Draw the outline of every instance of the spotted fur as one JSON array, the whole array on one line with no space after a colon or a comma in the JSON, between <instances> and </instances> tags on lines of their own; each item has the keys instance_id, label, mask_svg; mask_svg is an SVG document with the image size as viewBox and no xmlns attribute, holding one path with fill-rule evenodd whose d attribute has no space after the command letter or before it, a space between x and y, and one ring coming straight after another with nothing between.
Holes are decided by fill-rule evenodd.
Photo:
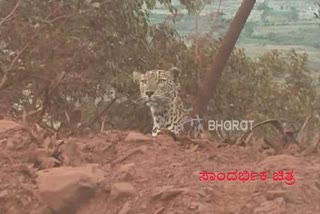
<instances>
[{"instance_id":1,"label":"spotted fur","mask_svg":"<svg viewBox=\"0 0 320 214\"><path fill-rule=\"evenodd\" d=\"M178 81L180 73L180 70L174 67L169 70L150 70L143 74L137 72L133 72L133 78L140 86L140 100L146 104L150 108L153 120L152 136L157 136L159 132L162 128L168 129L176 135L181 135L189 131L194 125L194 120L189 120L188 113L185 109L183 102L179 94L180 88L180 84ZM187 126L189 130L185 130Z\"/></svg>"}]
</instances>

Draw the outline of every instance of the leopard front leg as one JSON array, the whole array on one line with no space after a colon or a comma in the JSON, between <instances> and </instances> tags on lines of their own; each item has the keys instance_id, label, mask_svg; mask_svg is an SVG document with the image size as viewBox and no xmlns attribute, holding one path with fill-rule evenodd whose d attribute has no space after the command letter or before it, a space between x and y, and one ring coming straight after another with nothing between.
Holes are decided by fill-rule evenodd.
<instances>
[{"instance_id":1,"label":"leopard front leg","mask_svg":"<svg viewBox=\"0 0 320 214\"><path fill-rule=\"evenodd\" d=\"M162 127L163 122L161 118L158 116L153 116L153 123L152 136L154 137L158 135L160 131L160 130Z\"/></svg>"},{"instance_id":2,"label":"leopard front leg","mask_svg":"<svg viewBox=\"0 0 320 214\"><path fill-rule=\"evenodd\" d=\"M160 131L160 128L158 124L154 123L152 131L152 136L155 137L157 136Z\"/></svg>"},{"instance_id":3,"label":"leopard front leg","mask_svg":"<svg viewBox=\"0 0 320 214\"><path fill-rule=\"evenodd\" d=\"M152 116L153 120L153 124L152 135L154 137L158 135L160 131L161 128L164 128L165 120L165 116L163 114L163 109L161 108L151 108Z\"/></svg>"}]
</instances>

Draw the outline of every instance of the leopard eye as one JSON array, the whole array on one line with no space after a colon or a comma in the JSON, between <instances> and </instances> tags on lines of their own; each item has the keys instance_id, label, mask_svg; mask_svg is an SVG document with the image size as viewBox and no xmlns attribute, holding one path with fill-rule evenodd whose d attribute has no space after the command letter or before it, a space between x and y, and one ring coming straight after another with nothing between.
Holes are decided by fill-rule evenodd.
<instances>
[{"instance_id":1,"label":"leopard eye","mask_svg":"<svg viewBox=\"0 0 320 214\"><path fill-rule=\"evenodd\" d=\"M146 84L147 81L144 79L142 80L141 81L142 84Z\"/></svg>"}]
</instances>

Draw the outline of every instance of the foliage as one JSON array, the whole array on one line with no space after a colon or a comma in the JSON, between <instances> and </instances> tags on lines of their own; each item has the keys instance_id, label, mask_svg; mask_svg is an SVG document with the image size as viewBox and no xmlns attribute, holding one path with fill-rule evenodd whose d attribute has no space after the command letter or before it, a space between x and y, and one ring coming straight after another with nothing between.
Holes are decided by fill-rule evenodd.
<instances>
[{"instance_id":1,"label":"foliage","mask_svg":"<svg viewBox=\"0 0 320 214\"><path fill-rule=\"evenodd\" d=\"M151 121L146 107L137 104L138 86L133 84L130 76L134 70L143 72L149 69L161 68L166 69L174 65L183 71L181 80L186 103L191 104L191 99L196 93L197 74L200 70L202 79L212 61L212 57L219 46L220 41L207 36L200 38L199 47L202 59L199 65L194 57L195 45L188 47L185 42L169 24L174 20L175 9L170 0L92 1L73 0L55 1L25 0L20 2L14 14L0 24L0 62L1 66L0 79L4 77L4 69L9 77L1 91L0 101L15 116L21 115L21 105L29 112L44 108L40 113L41 118L47 116L50 120L63 122L62 130L69 128L68 123L75 121L86 124L93 129L99 128L99 122L104 118L106 122L106 128L136 128L149 131ZM272 117L291 120L319 107L312 81L305 66L307 56L299 55L292 51L285 58L277 51L268 52L257 61L247 57L243 49L235 49L225 70L216 95L212 100L208 118L223 119L248 119L258 121ZM150 25L149 18L150 9L155 8L156 2L163 4L172 12L171 20L155 25ZM192 15L198 13L208 1L181 1ZM6 0L0 2L0 17L6 17L15 7L16 1ZM78 115L81 119L75 119L73 115ZM74 114L79 110L81 114ZM15 103L14 108L10 106Z\"/></svg>"},{"instance_id":2,"label":"foliage","mask_svg":"<svg viewBox=\"0 0 320 214\"><path fill-rule=\"evenodd\" d=\"M264 2L262 3L257 4L257 10L262 11L264 11L261 14L261 18L262 22L267 23L268 21L267 22L267 17L272 9L267 5L268 4Z\"/></svg>"},{"instance_id":3,"label":"foliage","mask_svg":"<svg viewBox=\"0 0 320 214\"><path fill-rule=\"evenodd\" d=\"M318 3L318 6L319 8L317 12L314 12L314 14L316 18L320 18L320 3Z\"/></svg>"},{"instance_id":4,"label":"foliage","mask_svg":"<svg viewBox=\"0 0 320 214\"><path fill-rule=\"evenodd\" d=\"M28 0L20 2L14 15L1 25L1 42L4 46L1 50L1 64L7 68L8 79L2 92L2 99L12 103L22 103L28 112L38 109L41 105L45 107L45 111L53 120L67 122L66 114L80 108L84 116L89 114L91 118L100 113L91 109L97 109L97 99L106 105L111 101L103 100L107 95L112 100L112 94L117 97L116 105L134 106L134 100L127 100L137 91L137 87L131 83L131 74L133 70L143 71L157 67L167 67L184 60L190 61L190 56L185 54L188 50L182 41L176 36L176 32L165 24L153 26L148 25L149 10L155 7L156 0L114 1L101 2L86 0L53 1ZM12 1L0 1L0 7L5 9L0 11L0 17L6 17L15 6L16 2ZM21 91L28 85L30 86L28 95L21 95ZM170 1L158 1L170 7ZM129 109L132 118L135 109ZM187 68L181 67L187 70L196 67L191 65ZM117 117L122 117L121 112L116 112ZM114 109L122 109L118 107Z\"/></svg>"},{"instance_id":5,"label":"foliage","mask_svg":"<svg viewBox=\"0 0 320 214\"><path fill-rule=\"evenodd\" d=\"M258 4L257 3L256 9L258 10L267 11L265 10L270 10L270 7L266 4L268 3L263 2Z\"/></svg>"},{"instance_id":6,"label":"foliage","mask_svg":"<svg viewBox=\"0 0 320 214\"><path fill-rule=\"evenodd\" d=\"M224 120L228 119L243 120L252 120L259 122L266 119L275 118L283 120L294 124L298 129L302 124L301 119L308 113L313 112L315 116L319 107L319 98L316 87L318 82L310 77L309 71L306 67L307 58L307 54L297 54L293 49L285 54L275 50L266 53L256 61L245 55L245 50L236 48L233 53L224 72L217 91L211 102L207 119ZM205 70L210 62L212 56L219 45L219 41L213 41L209 39L204 39L201 46L202 60L204 64L201 70ZM315 119L313 129L320 122Z\"/></svg>"}]
</instances>

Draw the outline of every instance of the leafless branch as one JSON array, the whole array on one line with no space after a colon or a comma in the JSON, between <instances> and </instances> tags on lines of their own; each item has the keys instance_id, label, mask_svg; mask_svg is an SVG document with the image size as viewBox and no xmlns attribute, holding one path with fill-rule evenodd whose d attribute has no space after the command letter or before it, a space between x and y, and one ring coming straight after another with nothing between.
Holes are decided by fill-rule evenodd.
<instances>
[{"instance_id":1,"label":"leafless branch","mask_svg":"<svg viewBox=\"0 0 320 214\"><path fill-rule=\"evenodd\" d=\"M1 25L10 19L10 18L15 12L19 6L21 2L21 0L17 0L17 2L15 6L11 12L4 18L0 21L0 28L1 26Z\"/></svg>"},{"instance_id":2,"label":"leafless branch","mask_svg":"<svg viewBox=\"0 0 320 214\"><path fill-rule=\"evenodd\" d=\"M274 119L270 119L265 121L264 121L257 124L252 127L253 128L249 130L242 135L237 139L236 145L240 145L243 141L244 143L248 137L253 131L255 129L260 126L267 124L271 124L273 126L278 130L281 135L284 135L285 133L285 131L281 124L278 120Z\"/></svg>"},{"instance_id":3,"label":"leafless branch","mask_svg":"<svg viewBox=\"0 0 320 214\"><path fill-rule=\"evenodd\" d=\"M2 70L3 75L0 81L0 90L4 88L6 81L7 83L8 78L8 74L12 69L25 50L27 49L34 39L39 33L40 32L40 28L38 28L31 38L19 52L15 57L7 69L0 69L0 73ZM73 13L68 15L64 15L51 19L53 20L47 20L52 16L53 12L50 14L46 16L44 20L42 20L43 22L51 24L61 19L66 19L70 18L74 16L78 13L79 9L79 8ZM16 10L20 4L20 1L22 0L18 0L15 7L6 18L5 18L0 22L0 26L5 21L9 19Z\"/></svg>"},{"instance_id":4,"label":"leafless branch","mask_svg":"<svg viewBox=\"0 0 320 214\"><path fill-rule=\"evenodd\" d=\"M15 57L11 63L10 63L9 67L2 71L3 73L2 80L1 78L0 85L0 90L3 89L4 86L8 78L8 72L10 72L16 63L23 53L28 47L32 42L34 39L39 33L39 31L40 33L39 28L25 45L19 52Z\"/></svg>"},{"instance_id":5,"label":"leafless branch","mask_svg":"<svg viewBox=\"0 0 320 214\"><path fill-rule=\"evenodd\" d=\"M42 111L42 107L41 107L37 109L27 113L24 115L22 115L16 118L20 119L24 117L26 118L34 115Z\"/></svg>"},{"instance_id":6,"label":"leafless branch","mask_svg":"<svg viewBox=\"0 0 320 214\"><path fill-rule=\"evenodd\" d=\"M0 72L3 74L1 79L0 82L0 89L2 89L2 88L6 82L8 78L7 73L8 70L7 69L5 66L6 65L1 64L0 67Z\"/></svg>"},{"instance_id":7,"label":"leafless branch","mask_svg":"<svg viewBox=\"0 0 320 214\"><path fill-rule=\"evenodd\" d=\"M103 110L94 117L92 121L88 123L84 123L80 125L79 129L87 127L93 124L101 118L112 106L116 101L117 98L114 98Z\"/></svg>"}]
</instances>

